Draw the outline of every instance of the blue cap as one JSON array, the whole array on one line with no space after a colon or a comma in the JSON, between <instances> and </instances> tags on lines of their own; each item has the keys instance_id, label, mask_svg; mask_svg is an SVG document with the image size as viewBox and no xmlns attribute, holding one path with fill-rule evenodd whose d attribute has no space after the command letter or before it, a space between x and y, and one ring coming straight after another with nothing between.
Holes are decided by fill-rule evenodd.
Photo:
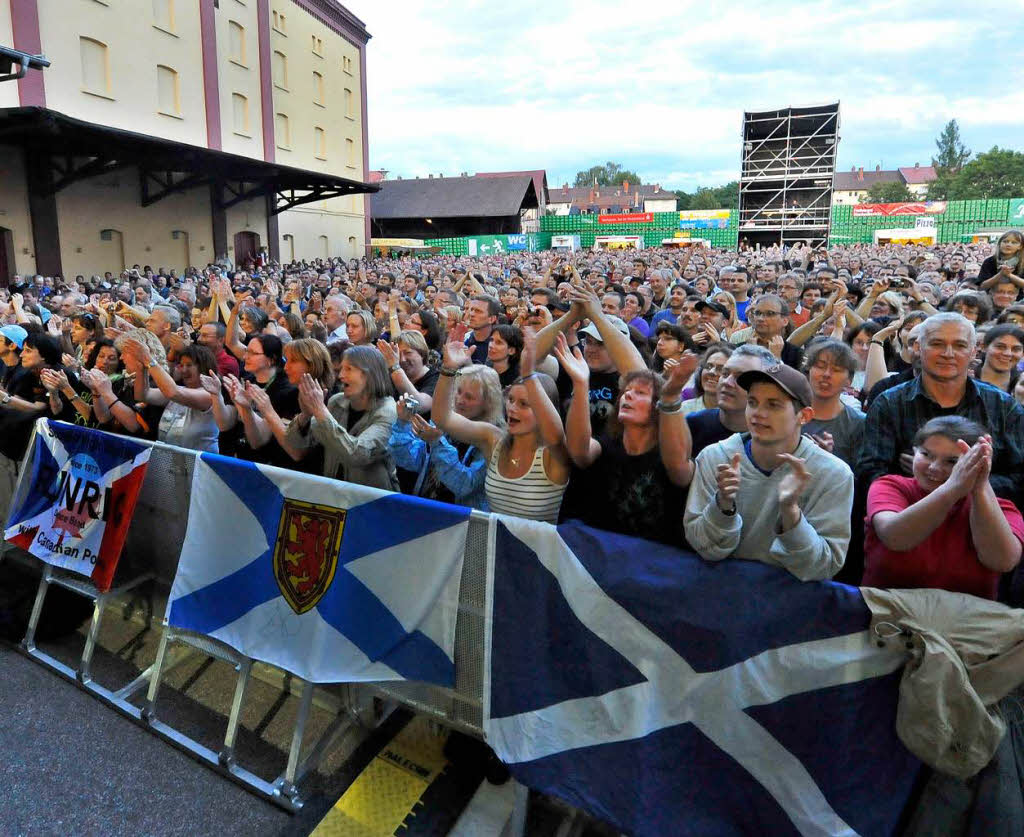
<instances>
[{"instance_id":1,"label":"blue cap","mask_svg":"<svg viewBox=\"0 0 1024 837\"><path fill-rule=\"evenodd\" d=\"M20 351L22 347L27 336L27 331L19 325L5 325L0 330L0 334L16 345Z\"/></svg>"}]
</instances>

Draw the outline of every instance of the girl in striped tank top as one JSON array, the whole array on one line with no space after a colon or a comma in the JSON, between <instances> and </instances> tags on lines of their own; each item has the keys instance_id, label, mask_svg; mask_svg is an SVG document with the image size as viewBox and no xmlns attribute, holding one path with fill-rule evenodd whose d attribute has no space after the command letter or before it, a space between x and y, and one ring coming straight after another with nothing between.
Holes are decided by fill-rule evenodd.
<instances>
[{"instance_id":1,"label":"girl in striped tank top","mask_svg":"<svg viewBox=\"0 0 1024 837\"><path fill-rule=\"evenodd\" d=\"M569 460L562 421L556 406L557 390L550 376L534 371L534 337L524 334L524 346L520 358L521 377L508 388L505 399L507 430L486 422L471 421L459 415L452 409L451 400L454 379L461 367L471 365L470 349L462 343L466 328L460 325L453 328L445 345L441 373L434 395L432 415L435 424L460 441L475 446L485 454L488 464L485 485L487 499L492 512L555 523L569 475Z\"/></svg>"}]
</instances>

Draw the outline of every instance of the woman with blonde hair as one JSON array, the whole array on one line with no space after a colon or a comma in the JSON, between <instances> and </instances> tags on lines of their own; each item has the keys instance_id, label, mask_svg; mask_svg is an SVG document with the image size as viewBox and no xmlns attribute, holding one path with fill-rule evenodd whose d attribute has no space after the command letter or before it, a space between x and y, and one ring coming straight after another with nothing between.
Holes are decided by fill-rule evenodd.
<instances>
[{"instance_id":1,"label":"woman with blonde hair","mask_svg":"<svg viewBox=\"0 0 1024 837\"><path fill-rule=\"evenodd\" d=\"M528 338L520 360L520 378L507 391L505 401L507 428L501 428L487 422L467 419L451 409L451 394L454 380L463 368L471 365L471 351L464 341L467 326L459 325L450 330L431 414L436 424L456 439L482 449L488 463L485 484L486 497L493 512L553 523L557 521L559 509L568 480L570 464L563 425L557 407L557 388L549 375L534 371L534 339Z\"/></svg>"},{"instance_id":2,"label":"woman with blonde hair","mask_svg":"<svg viewBox=\"0 0 1024 837\"><path fill-rule=\"evenodd\" d=\"M385 360L396 394L407 397L418 404L417 411L423 413L429 412L439 373L428 365L429 352L424 336L417 331L405 330L399 334L396 342L377 340L377 347Z\"/></svg>"},{"instance_id":3,"label":"woman with blonde hair","mask_svg":"<svg viewBox=\"0 0 1024 837\"><path fill-rule=\"evenodd\" d=\"M349 312L346 318L346 331L349 342L354 346L373 346L379 335L379 329L377 323L372 314L364 309L357 309Z\"/></svg>"},{"instance_id":4,"label":"woman with blonde hair","mask_svg":"<svg viewBox=\"0 0 1024 837\"><path fill-rule=\"evenodd\" d=\"M488 511L485 489L487 462L485 455L478 447L453 440L439 428L411 410L405 399L398 401L398 419L392 428L389 447L399 469L415 475L414 485L408 493ZM467 420L486 422L498 428L505 427L500 380L494 369L480 365L473 365L463 369L458 378L455 394L454 411Z\"/></svg>"}]
</instances>

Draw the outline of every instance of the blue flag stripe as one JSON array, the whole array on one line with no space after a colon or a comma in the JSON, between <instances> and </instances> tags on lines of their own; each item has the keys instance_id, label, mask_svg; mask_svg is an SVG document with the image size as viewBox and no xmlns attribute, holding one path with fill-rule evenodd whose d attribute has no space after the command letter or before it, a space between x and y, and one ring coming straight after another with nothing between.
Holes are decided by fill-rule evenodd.
<instances>
[{"instance_id":1,"label":"blue flag stripe","mask_svg":"<svg viewBox=\"0 0 1024 837\"><path fill-rule=\"evenodd\" d=\"M340 562L344 564L360 558L456 525L469 517L469 508L448 505L399 494L392 494L349 509L343 534Z\"/></svg>"},{"instance_id":2,"label":"blue flag stripe","mask_svg":"<svg viewBox=\"0 0 1024 837\"><path fill-rule=\"evenodd\" d=\"M272 551L268 550L249 564L213 583L172 601L169 606L168 621L173 626L196 632L209 634L229 624L260 605L281 595L273 572Z\"/></svg>"},{"instance_id":3,"label":"blue flag stripe","mask_svg":"<svg viewBox=\"0 0 1024 837\"><path fill-rule=\"evenodd\" d=\"M357 578L347 570L339 567L336 578L316 609L325 621L355 644L372 661L386 664L402 676L411 679L429 679L442 685L454 686L454 665L437 645L418 631L408 634L388 608Z\"/></svg>"},{"instance_id":4,"label":"blue flag stripe","mask_svg":"<svg viewBox=\"0 0 1024 837\"><path fill-rule=\"evenodd\" d=\"M251 463L214 454L205 453L200 457L236 495L254 516L263 530L272 551L275 543L284 501L279 489L258 467Z\"/></svg>"}]
</instances>

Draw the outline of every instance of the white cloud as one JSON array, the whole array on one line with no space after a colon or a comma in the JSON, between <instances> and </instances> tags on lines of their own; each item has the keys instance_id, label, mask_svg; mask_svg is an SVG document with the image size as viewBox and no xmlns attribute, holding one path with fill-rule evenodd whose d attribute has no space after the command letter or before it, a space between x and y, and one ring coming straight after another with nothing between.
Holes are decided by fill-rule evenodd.
<instances>
[{"instance_id":1,"label":"white cloud","mask_svg":"<svg viewBox=\"0 0 1024 837\"><path fill-rule=\"evenodd\" d=\"M937 0L791 3L709 4L695 0L651 0L643 4L566 0L558 4L466 2L439 4L353 0L348 5L371 31L368 60L371 165L405 176L545 167L553 184L594 163L615 160L653 181L688 190L736 178L739 166L742 111L841 100L840 168L884 158L887 165L928 161L935 136L947 119L958 118L968 146L988 149L992 144L1015 145L1024 95L1005 82L1002 66L986 63L981 56L1016 50L1011 27L1000 29L995 22L1018 16L1009 0L993 0L967 23L959 10Z\"/></svg>"}]
</instances>

